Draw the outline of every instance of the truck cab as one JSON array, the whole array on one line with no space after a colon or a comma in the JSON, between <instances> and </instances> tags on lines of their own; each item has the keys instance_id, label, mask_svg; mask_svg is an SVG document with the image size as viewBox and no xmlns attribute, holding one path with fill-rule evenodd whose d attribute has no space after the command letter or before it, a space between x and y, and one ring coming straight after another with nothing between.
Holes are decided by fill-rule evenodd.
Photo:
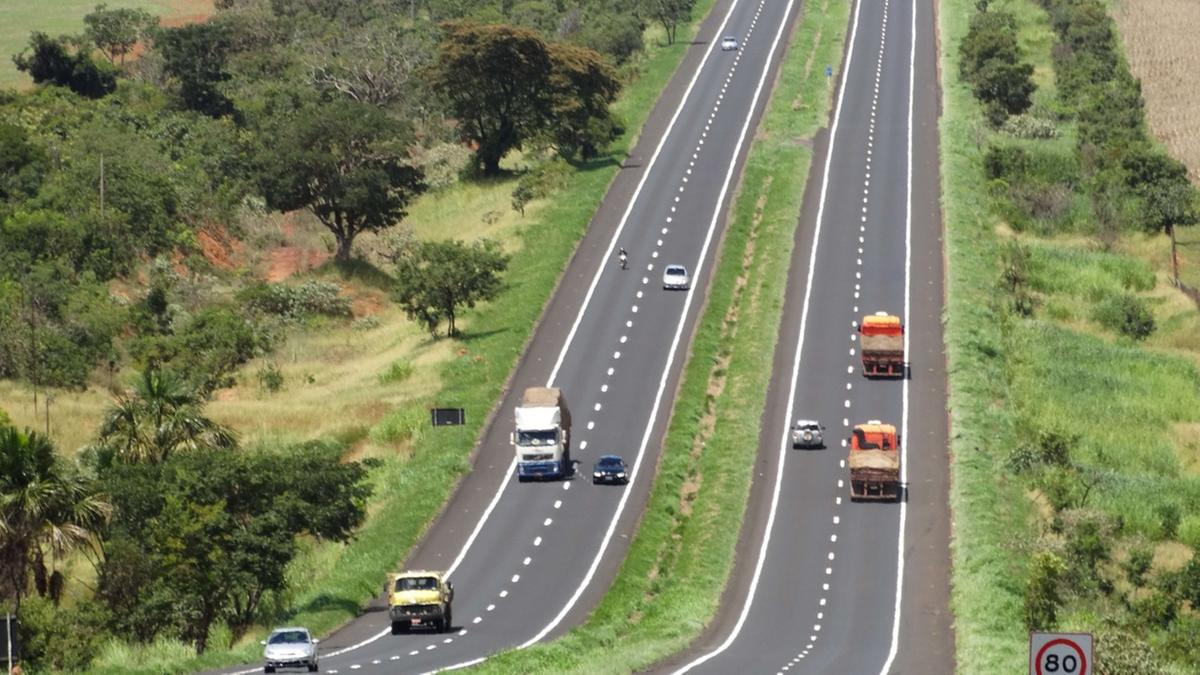
<instances>
[{"instance_id":1,"label":"truck cab","mask_svg":"<svg viewBox=\"0 0 1200 675\"><path fill-rule=\"evenodd\" d=\"M570 447L570 413L560 388L532 387L525 390L521 404L515 409L515 429L511 438L516 451L518 479L522 481L537 478L562 478L571 474Z\"/></svg>"},{"instance_id":2,"label":"truck cab","mask_svg":"<svg viewBox=\"0 0 1200 675\"><path fill-rule=\"evenodd\" d=\"M453 585L446 580L443 572L420 570L390 574L386 588L393 636L402 633L413 627L428 626L440 632L450 631L452 624L452 605L454 593Z\"/></svg>"}]
</instances>

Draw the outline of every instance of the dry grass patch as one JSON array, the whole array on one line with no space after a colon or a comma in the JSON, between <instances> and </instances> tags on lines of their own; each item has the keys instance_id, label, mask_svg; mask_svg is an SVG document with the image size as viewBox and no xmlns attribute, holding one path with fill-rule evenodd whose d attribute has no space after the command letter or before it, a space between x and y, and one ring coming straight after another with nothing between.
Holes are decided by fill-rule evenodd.
<instances>
[{"instance_id":1,"label":"dry grass patch","mask_svg":"<svg viewBox=\"0 0 1200 675\"><path fill-rule=\"evenodd\" d=\"M1187 423L1177 423L1172 426L1172 432L1175 450L1182 470L1186 474L1200 475L1200 423L1189 422Z\"/></svg>"},{"instance_id":2,"label":"dry grass patch","mask_svg":"<svg viewBox=\"0 0 1200 675\"><path fill-rule=\"evenodd\" d=\"M1191 559L1194 553L1191 547L1177 541L1163 541L1155 544L1153 561L1151 569L1156 574L1179 572Z\"/></svg>"},{"instance_id":3,"label":"dry grass patch","mask_svg":"<svg viewBox=\"0 0 1200 675\"><path fill-rule=\"evenodd\" d=\"M1200 23L1200 4L1194 0L1121 0L1113 4L1113 17L1117 22L1131 70L1142 82L1142 89L1146 102L1146 115L1153 134L1167 146L1171 154L1186 164L1193 181L1200 181L1200 87L1195 86L1195 74L1200 72L1200 50L1195 48L1195 32Z\"/></svg>"}]
</instances>

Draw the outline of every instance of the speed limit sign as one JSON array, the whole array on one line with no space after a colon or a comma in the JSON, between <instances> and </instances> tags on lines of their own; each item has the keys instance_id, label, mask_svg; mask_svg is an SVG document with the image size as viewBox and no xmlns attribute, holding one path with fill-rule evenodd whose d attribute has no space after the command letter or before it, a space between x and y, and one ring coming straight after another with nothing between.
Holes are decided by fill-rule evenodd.
<instances>
[{"instance_id":1,"label":"speed limit sign","mask_svg":"<svg viewBox=\"0 0 1200 675\"><path fill-rule=\"evenodd\" d=\"M1094 675L1093 639L1091 634L1081 633L1060 633L1032 632L1030 636L1030 652L1029 671L1030 675Z\"/></svg>"}]
</instances>

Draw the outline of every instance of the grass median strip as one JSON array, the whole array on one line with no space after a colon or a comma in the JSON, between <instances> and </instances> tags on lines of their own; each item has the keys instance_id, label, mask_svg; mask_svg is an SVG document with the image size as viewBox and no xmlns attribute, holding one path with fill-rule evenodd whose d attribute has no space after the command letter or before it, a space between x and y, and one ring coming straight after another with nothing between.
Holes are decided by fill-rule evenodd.
<instances>
[{"instance_id":1,"label":"grass median strip","mask_svg":"<svg viewBox=\"0 0 1200 675\"><path fill-rule=\"evenodd\" d=\"M754 457L782 312L782 301L804 189L812 157L810 140L827 118L831 91L823 66L839 64L849 15L847 0L824 0L807 6L793 38L765 116L752 145L721 248L717 268L676 401L651 496L630 549L610 590L586 622L556 641L498 655L474 670L491 673L624 673L644 668L685 648L713 617L734 561L734 551L753 476Z\"/></svg>"},{"instance_id":2,"label":"grass median strip","mask_svg":"<svg viewBox=\"0 0 1200 675\"><path fill-rule=\"evenodd\" d=\"M344 546L313 546L289 572L293 597L279 599L279 604L294 611L281 611L279 621L304 626L322 636L359 614L361 607L379 592L386 572L393 571L433 520L461 475L469 469L470 453L543 308L621 163L606 158L584 165L523 230L520 249L514 253L506 279L509 285L500 298L477 309L468 317L462 340L455 343L456 356L442 367L440 391L428 400L415 402L393 412L371 431L394 440L411 440L411 454L385 457L372 476L375 489L369 520L352 543ZM171 641L137 647L115 642L104 647L93 668L98 673L175 673L256 661L261 655L261 629L250 632L230 650L213 649L197 658L186 645ZM677 69L713 0L702 0L696 6L694 23L680 28L675 45L650 47L638 74L613 108L625 121L628 131L612 146L611 157L626 157L661 91ZM467 425L422 432L428 403L466 409ZM215 646L229 640L218 628L210 642ZM511 183L496 183L494 190L511 191Z\"/></svg>"}]
</instances>

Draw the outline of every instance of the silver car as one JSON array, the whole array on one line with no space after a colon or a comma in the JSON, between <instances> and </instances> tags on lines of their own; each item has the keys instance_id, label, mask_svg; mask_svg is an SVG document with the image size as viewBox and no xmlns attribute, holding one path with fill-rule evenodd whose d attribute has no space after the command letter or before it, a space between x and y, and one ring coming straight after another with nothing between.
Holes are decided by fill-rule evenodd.
<instances>
[{"instance_id":1,"label":"silver car","mask_svg":"<svg viewBox=\"0 0 1200 675\"><path fill-rule=\"evenodd\" d=\"M315 672L319 670L317 645L319 640L313 638L307 628L299 627L287 627L274 629L267 639L260 642L264 647L264 673L273 673L279 668L307 668L308 672Z\"/></svg>"},{"instance_id":2,"label":"silver car","mask_svg":"<svg viewBox=\"0 0 1200 675\"><path fill-rule=\"evenodd\" d=\"M684 266L676 264L670 264L665 267L663 275L663 288L670 290L688 290L690 283L688 272Z\"/></svg>"},{"instance_id":3,"label":"silver car","mask_svg":"<svg viewBox=\"0 0 1200 675\"><path fill-rule=\"evenodd\" d=\"M793 448L824 448L823 433L825 427L818 422L813 420L797 420L793 426L791 436Z\"/></svg>"},{"instance_id":4,"label":"silver car","mask_svg":"<svg viewBox=\"0 0 1200 675\"><path fill-rule=\"evenodd\" d=\"M723 51L738 50L738 42L736 38L732 36L725 36L722 40L721 44L721 48Z\"/></svg>"}]
</instances>

